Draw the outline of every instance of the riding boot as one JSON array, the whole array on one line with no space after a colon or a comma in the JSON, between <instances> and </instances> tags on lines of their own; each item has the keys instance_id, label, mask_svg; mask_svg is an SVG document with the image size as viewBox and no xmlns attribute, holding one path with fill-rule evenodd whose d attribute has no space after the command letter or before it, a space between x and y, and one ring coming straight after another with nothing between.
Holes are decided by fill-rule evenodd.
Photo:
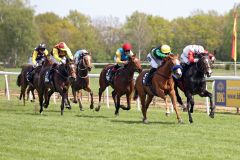
<instances>
[{"instance_id":1,"label":"riding boot","mask_svg":"<svg viewBox=\"0 0 240 160\"><path fill-rule=\"evenodd\" d=\"M32 82L33 78L33 74L34 68L32 67L31 71L28 72L26 78L28 82Z\"/></svg>"},{"instance_id":2,"label":"riding boot","mask_svg":"<svg viewBox=\"0 0 240 160\"><path fill-rule=\"evenodd\" d=\"M144 83L148 86L152 85L151 84L152 79L154 72L158 69L154 68L151 68L146 78L146 83Z\"/></svg>"},{"instance_id":3,"label":"riding boot","mask_svg":"<svg viewBox=\"0 0 240 160\"><path fill-rule=\"evenodd\" d=\"M113 77L117 71L120 67L118 64L116 64L111 71L109 77L109 81L112 82L113 78Z\"/></svg>"}]
</instances>

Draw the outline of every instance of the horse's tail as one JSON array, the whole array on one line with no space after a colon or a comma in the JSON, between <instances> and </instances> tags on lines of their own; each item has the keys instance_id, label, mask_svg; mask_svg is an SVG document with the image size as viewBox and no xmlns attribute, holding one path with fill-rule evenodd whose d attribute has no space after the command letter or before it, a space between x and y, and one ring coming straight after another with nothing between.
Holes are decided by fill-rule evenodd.
<instances>
[{"instance_id":1,"label":"horse's tail","mask_svg":"<svg viewBox=\"0 0 240 160\"><path fill-rule=\"evenodd\" d=\"M135 89L134 95L133 99L136 100L138 97L138 92L136 88Z\"/></svg>"},{"instance_id":2,"label":"horse's tail","mask_svg":"<svg viewBox=\"0 0 240 160\"><path fill-rule=\"evenodd\" d=\"M16 80L17 87L18 85L20 88L21 85L21 73L20 73L17 78L17 82Z\"/></svg>"}]
</instances>

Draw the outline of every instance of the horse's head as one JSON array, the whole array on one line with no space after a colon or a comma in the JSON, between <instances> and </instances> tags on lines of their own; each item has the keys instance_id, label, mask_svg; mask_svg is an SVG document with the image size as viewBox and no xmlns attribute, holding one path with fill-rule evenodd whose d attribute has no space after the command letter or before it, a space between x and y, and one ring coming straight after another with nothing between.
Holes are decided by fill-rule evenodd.
<instances>
[{"instance_id":1,"label":"horse's head","mask_svg":"<svg viewBox=\"0 0 240 160\"><path fill-rule=\"evenodd\" d=\"M202 72L202 73L207 75L207 77L210 77L212 73L212 68L211 70L212 66L212 62L209 58L208 56L203 56L201 57L200 57L199 61L196 63L198 71Z\"/></svg>"},{"instance_id":2,"label":"horse's head","mask_svg":"<svg viewBox=\"0 0 240 160\"><path fill-rule=\"evenodd\" d=\"M68 76L70 80L71 81L75 80L77 76L76 75L76 66L73 60L72 60L68 58L67 57L66 64L64 64L65 70L67 71L68 75Z\"/></svg>"},{"instance_id":3,"label":"horse's head","mask_svg":"<svg viewBox=\"0 0 240 160\"><path fill-rule=\"evenodd\" d=\"M93 67L92 62L92 60L91 53L85 53L83 54L82 54L80 58L79 63L78 69L82 70L86 70L85 69L89 71L91 71L92 67Z\"/></svg>"},{"instance_id":4,"label":"horse's head","mask_svg":"<svg viewBox=\"0 0 240 160\"><path fill-rule=\"evenodd\" d=\"M139 73L142 72L142 67L140 61L136 56L135 54L129 57L129 61L127 65L130 67L133 67L134 70Z\"/></svg>"},{"instance_id":5,"label":"horse's head","mask_svg":"<svg viewBox=\"0 0 240 160\"><path fill-rule=\"evenodd\" d=\"M171 54L163 60L163 65L166 64L170 63L169 64L171 68L171 71L174 77L177 79L181 78L182 74L182 68L180 64L180 62L178 58L179 58L179 55L177 54Z\"/></svg>"}]
</instances>

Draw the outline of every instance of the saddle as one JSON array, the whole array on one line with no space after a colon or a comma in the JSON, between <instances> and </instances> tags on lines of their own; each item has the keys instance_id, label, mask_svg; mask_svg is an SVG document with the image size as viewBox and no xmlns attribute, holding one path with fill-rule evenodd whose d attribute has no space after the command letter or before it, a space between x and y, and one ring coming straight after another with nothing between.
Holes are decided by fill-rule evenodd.
<instances>
[{"instance_id":1,"label":"saddle","mask_svg":"<svg viewBox=\"0 0 240 160\"><path fill-rule=\"evenodd\" d=\"M122 67L120 67L116 69L115 70L115 66L110 67L107 71L106 78L109 83L113 84L114 77L119 73L119 69L120 71Z\"/></svg>"}]
</instances>

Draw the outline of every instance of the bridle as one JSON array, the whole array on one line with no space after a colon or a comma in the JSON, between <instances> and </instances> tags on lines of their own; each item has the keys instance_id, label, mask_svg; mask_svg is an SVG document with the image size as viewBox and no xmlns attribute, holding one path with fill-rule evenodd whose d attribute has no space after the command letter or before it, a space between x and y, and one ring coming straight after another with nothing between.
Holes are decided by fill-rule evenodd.
<instances>
[{"instance_id":1,"label":"bridle","mask_svg":"<svg viewBox=\"0 0 240 160\"><path fill-rule=\"evenodd\" d=\"M78 75L80 78L87 78L88 76L88 67L85 61L84 57L88 55L84 54L82 55L81 55L80 59L77 65ZM81 71L85 71L86 69L86 76L82 76L80 75Z\"/></svg>"}]
</instances>

